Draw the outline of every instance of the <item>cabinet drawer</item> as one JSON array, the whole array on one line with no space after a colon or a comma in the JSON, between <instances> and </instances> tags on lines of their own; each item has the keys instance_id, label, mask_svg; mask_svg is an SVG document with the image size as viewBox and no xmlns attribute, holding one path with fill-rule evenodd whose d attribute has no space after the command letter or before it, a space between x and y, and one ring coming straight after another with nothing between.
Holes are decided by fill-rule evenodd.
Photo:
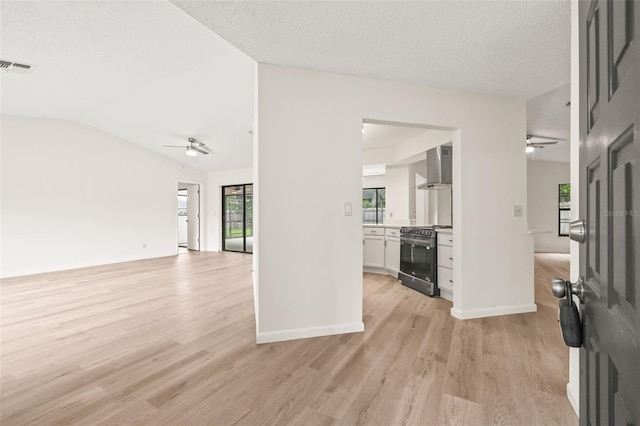
<instances>
[{"instance_id":1,"label":"cabinet drawer","mask_svg":"<svg viewBox=\"0 0 640 426\"><path fill-rule=\"evenodd\" d=\"M451 269L453 268L453 248L449 246L437 246L437 265L447 267Z\"/></svg>"},{"instance_id":2,"label":"cabinet drawer","mask_svg":"<svg viewBox=\"0 0 640 426\"><path fill-rule=\"evenodd\" d=\"M389 237L400 237L400 231L399 229L391 228L386 228L386 230L385 235Z\"/></svg>"},{"instance_id":3,"label":"cabinet drawer","mask_svg":"<svg viewBox=\"0 0 640 426\"><path fill-rule=\"evenodd\" d=\"M453 234L451 233L444 233L438 232L437 235L437 244L440 245L444 245L453 246Z\"/></svg>"},{"instance_id":4,"label":"cabinet drawer","mask_svg":"<svg viewBox=\"0 0 640 426\"><path fill-rule=\"evenodd\" d=\"M453 272L451 269L438 266L438 273L437 282L439 287L446 290L453 292Z\"/></svg>"},{"instance_id":5,"label":"cabinet drawer","mask_svg":"<svg viewBox=\"0 0 640 426\"><path fill-rule=\"evenodd\" d=\"M383 227L376 228L372 227L366 227L364 228L363 229L363 234L366 235L373 235L384 236L385 234L385 228Z\"/></svg>"}]
</instances>

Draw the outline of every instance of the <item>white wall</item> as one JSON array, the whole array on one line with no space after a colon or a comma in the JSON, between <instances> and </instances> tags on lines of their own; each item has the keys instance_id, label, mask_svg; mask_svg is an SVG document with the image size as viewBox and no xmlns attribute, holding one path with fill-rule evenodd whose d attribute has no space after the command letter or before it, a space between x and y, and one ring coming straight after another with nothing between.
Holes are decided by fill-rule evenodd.
<instances>
[{"instance_id":1,"label":"white wall","mask_svg":"<svg viewBox=\"0 0 640 426\"><path fill-rule=\"evenodd\" d=\"M428 220L429 216L428 203L428 191L418 189L414 188L413 190L415 194L416 206L415 217L416 221L416 225L425 225L429 224ZM416 163L415 176L416 186L426 183L426 160Z\"/></svg>"},{"instance_id":2,"label":"white wall","mask_svg":"<svg viewBox=\"0 0 640 426\"><path fill-rule=\"evenodd\" d=\"M570 182L570 170L569 163L565 163L541 161L527 161L527 170L528 224L530 230L552 231L549 233L538 233L534 235L534 252L569 253L569 237L558 237L559 228L558 221L558 184Z\"/></svg>"},{"instance_id":3,"label":"white wall","mask_svg":"<svg viewBox=\"0 0 640 426\"><path fill-rule=\"evenodd\" d=\"M208 202L207 209L208 215L207 240L207 250L212 251L218 251L222 250L222 187L232 185L253 183L253 171L250 167L246 169L241 169L213 172L208 173Z\"/></svg>"},{"instance_id":4,"label":"white wall","mask_svg":"<svg viewBox=\"0 0 640 426\"><path fill-rule=\"evenodd\" d=\"M393 166L386 168L386 188L385 192L386 198L384 223L388 224L405 225L410 225L410 196L415 186L410 184L410 171L409 166Z\"/></svg>"},{"instance_id":5,"label":"white wall","mask_svg":"<svg viewBox=\"0 0 640 426\"><path fill-rule=\"evenodd\" d=\"M433 190L427 190L428 196L429 224L442 225L452 225L451 203L452 189L448 188L445 189Z\"/></svg>"},{"instance_id":6,"label":"white wall","mask_svg":"<svg viewBox=\"0 0 640 426\"><path fill-rule=\"evenodd\" d=\"M420 163L412 163L408 165L408 188L407 188L409 200L408 211L408 216L411 224L416 224L416 211L417 205L416 194L415 189L417 184L416 175L419 170L417 166Z\"/></svg>"},{"instance_id":7,"label":"white wall","mask_svg":"<svg viewBox=\"0 0 640 426\"><path fill-rule=\"evenodd\" d=\"M258 304L257 341L262 342L362 330L362 304L361 175L363 160L361 127L363 118L441 126L453 129L454 168L453 173L454 186L461 189L454 192L454 316L468 318L536 310L533 297L533 246L526 233L526 217L512 218L513 204L526 206L526 156L519 141L526 137L525 101L451 91L407 84L309 71L258 63L257 79L256 126L254 130L254 172L258 190L257 213L258 233L255 282ZM353 203L353 216L344 216L345 202ZM296 215L288 214L292 202L296 207ZM306 243L300 248L302 234ZM320 199L323 209L317 208Z\"/></svg>"},{"instance_id":8,"label":"white wall","mask_svg":"<svg viewBox=\"0 0 640 426\"><path fill-rule=\"evenodd\" d=\"M2 277L15 276L146 258L177 254L177 187L179 179L204 182L207 175L76 121L10 117L1 118L2 164L1 224L2 244Z\"/></svg>"},{"instance_id":9,"label":"white wall","mask_svg":"<svg viewBox=\"0 0 640 426\"><path fill-rule=\"evenodd\" d=\"M373 176L364 176L362 179L362 188L386 188L386 175L375 175Z\"/></svg>"}]
</instances>

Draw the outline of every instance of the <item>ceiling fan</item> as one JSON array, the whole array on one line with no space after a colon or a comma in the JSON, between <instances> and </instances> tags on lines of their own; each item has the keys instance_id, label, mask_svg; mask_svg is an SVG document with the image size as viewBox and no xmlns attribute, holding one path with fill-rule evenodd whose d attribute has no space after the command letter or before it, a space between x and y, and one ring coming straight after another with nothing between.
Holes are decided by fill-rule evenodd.
<instances>
[{"instance_id":1,"label":"ceiling fan","mask_svg":"<svg viewBox=\"0 0 640 426\"><path fill-rule=\"evenodd\" d=\"M204 143L200 142L192 137L188 138L189 145L185 146L162 145L165 147L169 147L180 148L186 149L186 156L195 156L200 153L207 155L211 153Z\"/></svg>"},{"instance_id":2,"label":"ceiling fan","mask_svg":"<svg viewBox=\"0 0 640 426\"><path fill-rule=\"evenodd\" d=\"M558 143L558 140L540 141L534 141L534 139L546 139L548 138L536 137L538 136L527 135L526 150L527 153L531 153L536 149L542 149L548 145L553 145Z\"/></svg>"}]
</instances>

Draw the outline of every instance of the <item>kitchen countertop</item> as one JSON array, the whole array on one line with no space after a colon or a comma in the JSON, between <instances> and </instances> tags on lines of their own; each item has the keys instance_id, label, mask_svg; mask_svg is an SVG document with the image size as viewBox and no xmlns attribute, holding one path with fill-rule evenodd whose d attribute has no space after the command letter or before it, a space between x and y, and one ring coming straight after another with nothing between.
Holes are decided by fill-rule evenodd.
<instances>
[{"instance_id":1,"label":"kitchen countertop","mask_svg":"<svg viewBox=\"0 0 640 426\"><path fill-rule=\"evenodd\" d=\"M442 233L451 234L453 233L453 229L451 228L439 228L441 229L436 229L437 234L438 233Z\"/></svg>"},{"instance_id":2,"label":"kitchen countertop","mask_svg":"<svg viewBox=\"0 0 640 426\"><path fill-rule=\"evenodd\" d=\"M403 227L410 226L430 226L428 225L412 225L380 224L363 224L363 229L364 227L371 228L382 228L399 229ZM445 233L452 233L454 229L450 228L439 228L435 230L437 231L435 232Z\"/></svg>"},{"instance_id":3,"label":"kitchen countertop","mask_svg":"<svg viewBox=\"0 0 640 426\"><path fill-rule=\"evenodd\" d=\"M363 224L363 228L365 227L380 228L384 228L399 229L403 227L404 226L409 226L407 225L398 225L378 224Z\"/></svg>"}]
</instances>

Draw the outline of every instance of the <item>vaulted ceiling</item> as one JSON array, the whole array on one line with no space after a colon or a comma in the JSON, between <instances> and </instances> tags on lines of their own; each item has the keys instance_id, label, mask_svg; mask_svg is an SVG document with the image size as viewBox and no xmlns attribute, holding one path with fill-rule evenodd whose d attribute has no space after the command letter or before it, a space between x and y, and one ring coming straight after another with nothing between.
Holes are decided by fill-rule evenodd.
<instances>
[{"instance_id":1,"label":"vaulted ceiling","mask_svg":"<svg viewBox=\"0 0 640 426\"><path fill-rule=\"evenodd\" d=\"M217 1L170 0L175 4L257 61L328 72L377 78L526 99L532 98L568 82L570 69L570 1L529 1L525 0L499 1Z\"/></svg>"},{"instance_id":2,"label":"vaulted ceiling","mask_svg":"<svg viewBox=\"0 0 640 426\"><path fill-rule=\"evenodd\" d=\"M2 1L0 5L1 19L2 59L35 65L34 72L24 75L0 72L2 88L2 114L77 120L174 159L202 170L217 170L252 167L252 145L253 107L254 61L167 1L44 1L40 2ZM213 151L211 155L185 156L185 150L165 147L161 145L187 145L187 137L194 137L203 142Z\"/></svg>"},{"instance_id":3,"label":"vaulted ceiling","mask_svg":"<svg viewBox=\"0 0 640 426\"><path fill-rule=\"evenodd\" d=\"M36 65L32 74L23 75L0 72L2 114L69 119L80 121L205 171L250 167L252 163L252 145L254 61L529 99L533 99L569 82L569 2L565 0L541 1L479 1L326 2L190 1L46 2L0 1L2 59ZM184 145L190 135L206 143L214 153L208 156L186 157L182 150L161 147L165 145ZM546 133L544 116L529 132Z\"/></svg>"}]
</instances>

